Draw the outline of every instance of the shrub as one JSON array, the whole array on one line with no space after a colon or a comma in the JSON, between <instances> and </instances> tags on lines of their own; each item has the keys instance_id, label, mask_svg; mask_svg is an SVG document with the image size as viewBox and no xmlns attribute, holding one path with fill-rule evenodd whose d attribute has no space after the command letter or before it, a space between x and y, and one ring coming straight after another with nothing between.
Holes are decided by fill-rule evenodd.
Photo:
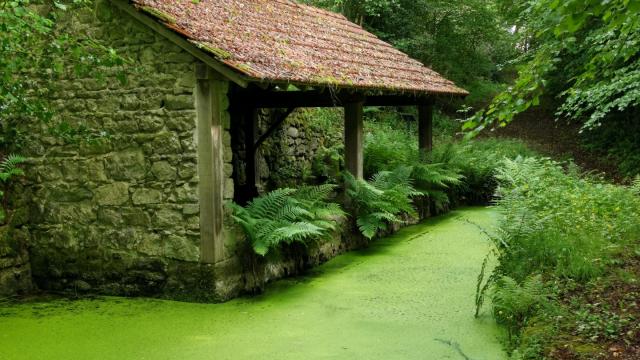
<instances>
[{"instance_id":1,"label":"shrub","mask_svg":"<svg viewBox=\"0 0 640 360\"><path fill-rule=\"evenodd\" d=\"M577 320L567 314L574 314L566 298L588 284L599 280L621 262L640 237L640 200L637 183L629 187L607 184L597 177L580 173L579 169L572 164L564 165L547 159L519 157L513 160L505 159L497 172L497 204L502 217L499 230L490 235L496 246L499 263L488 280L484 281L486 260L478 280L476 302L480 307L486 290L493 289L494 316L498 322L506 326L510 336L510 348L516 358L537 359L544 357L545 345L553 341L554 333L560 330L559 326L569 327ZM563 302L554 300L549 293L563 298ZM544 328L545 333L535 330ZM535 323L529 322L535 317Z\"/></svg>"},{"instance_id":2,"label":"shrub","mask_svg":"<svg viewBox=\"0 0 640 360\"><path fill-rule=\"evenodd\" d=\"M580 280L587 280L602 273L603 269L612 262L625 245L640 238L640 198L634 195L632 188L606 184L596 178L580 175L575 167L570 167L568 173L557 163L547 159L519 158L515 160L505 160L496 177L499 183L497 204L504 217L502 228L506 235L502 241L509 246L502 249L500 270L520 281L540 270L551 272L555 275Z\"/></svg>"},{"instance_id":3,"label":"shrub","mask_svg":"<svg viewBox=\"0 0 640 360\"><path fill-rule=\"evenodd\" d=\"M278 189L254 200L246 208L230 202L234 218L242 227L256 254L264 256L281 245L296 242L306 244L311 241L316 241L326 236L329 231L335 230L337 219L345 214L338 205L327 200L336 187L332 185L322 185L311 187L304 187L298 190L288 189Z\"/></svg>"},{"instance_id":4,"label":"shrub","mask_svg":"<svg viewBox=\"0 0 640 360\"><path fill-rule=\"evenodd\" d=\"M531 318L535 316L544 306L548 306L548 300L549 296L540 275L536 275L528 278L520 284L512 278L507 276L503 276L497 280L492 300L493 300L494 316L499 324L503 325L507 328L509 339L512 340Z\"/></svg>"},{"instance_id":5,"label":"shrub","mask_svg":"<svg viewBox=\"0 0 640 360\"><path fill-rule=\"evenodd\" d=\"M583 146L588 150L604 157L608 160L614 162L622 175L627 177L632 178L640 173L640 142L637 140L640 135L640 121L637 120L640 115L640 110L637 110L635 114L621 114L616 116L612 116L599 127L585 131L581 135L581 139Z\"/></svg>"},{"instance_id":6,"label":"shrub","mask_svg":"<svg viewBox=\"0 0 640 360\"><path fill-rule=\"evenodd\" d=\"M489 203L493 197L497 184L494 176L503 159L514 159L519 156L533 156L534 152L528 148L523 142L515 140L495 139L484 139L459 142L451 142L442 144L434 148L428 156L427 160L432 163L442 164L443 167L459 173L463 180L452 189L455 197L473 204L480 204Z\"/></svg>"},{"instance_id":7,"label":"shrub","mask_svg":"<svg viewBox=\"0 0 640 360\"><path fill-rule=\"evenodd\" d=\"M386 171L375 174L369 182L364 180L357 179L349 173L345 174L346 192L357 217L357 224L362 234L369 239L373 238L380 231L386 230L389 224L403 222L401 215L418 216L412 202L412 197L423 195L414 188L411 178L412 168L408 167L401 167L392 172Z\"/></svg>"},{"instance_id":8,"label":"shrub","mask_svg":"<svg viewBox=\"0 0 640 360\"><path fill-rule=\"evenodd\" d=\"M417 189L421 195L426 197L432 202L436 209L442 210L449 205L450 201L448 190L453 187L460 186L463 182L463 177L456 169L448 167L446 164L436 163L429 163L419 162L412 167L411 178L414 182Z\"/></svg>"},{"instance_id":9,"label":"shrub","mask_svg":"<svg viewBox=\"0 0 640 360\"><path fill-rule=\"evenodd\" d=\"M377 123L368 125L373 128L366 135L364 147L364 172L365 178L369 178L382 171L389 171L397 168L401 166L405 166L414 161L418 153L417 140L417 136L414 135L410 137L404 130L397 129L400 119L396 124L395 128L389 124Z\"/></svg>"}]
</instances>

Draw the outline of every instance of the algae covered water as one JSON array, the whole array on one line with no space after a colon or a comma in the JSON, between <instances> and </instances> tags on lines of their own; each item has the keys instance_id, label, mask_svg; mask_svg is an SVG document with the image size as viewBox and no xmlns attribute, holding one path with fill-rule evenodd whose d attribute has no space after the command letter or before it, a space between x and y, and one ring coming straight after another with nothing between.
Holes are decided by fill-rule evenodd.
<instances>
[{"instance_id":1,"label":"algae covered water","mask_svg":"<svg viewBox=\"0 0 640 360\"><path fill-rule=\"evenodd\" d=\"M486 227L494 226L498 215L491 209L474 208L456 211L444 217L402 230L396 235L374 242L369 249L341 256L314 270L308 276L277 282L259 297L238 299L225 304L194 304L144 299L103 298L77 301L62 300L0 307L0 360L145 359L448 359L496 360L507 359L500 346L500 332L489 316L474 320L474 296L477 274L491 244L473 223Z\"/></svg>"}]
</instances>

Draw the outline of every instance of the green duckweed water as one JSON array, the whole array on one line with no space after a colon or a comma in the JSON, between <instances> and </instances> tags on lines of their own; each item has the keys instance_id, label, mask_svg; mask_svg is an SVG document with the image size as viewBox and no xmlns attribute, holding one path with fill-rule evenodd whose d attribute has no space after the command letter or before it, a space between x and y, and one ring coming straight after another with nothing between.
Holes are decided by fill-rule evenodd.
<instances>
[{"instance_id":1,"label":"green duckweed water","mask_svg":"<svg viewBox=\"0 0 640 360\"><path fill-rule=\"evenodd\" d=\"M108 359L440 359L505 360L499 340L500 332L488 315L478 320L474 319L474 294L477 275L489 247L488 241L471 222L490 228L497 222L497 214L490 209L464 209L438 219L405 229L394 236L375 242L369 249L340 256L304 277L277 282L262 296L237 300L224 304L193 304L145 299L100 298L92 300L28 303L0 308L0 360Z\"/></svg>"}]
</instances>

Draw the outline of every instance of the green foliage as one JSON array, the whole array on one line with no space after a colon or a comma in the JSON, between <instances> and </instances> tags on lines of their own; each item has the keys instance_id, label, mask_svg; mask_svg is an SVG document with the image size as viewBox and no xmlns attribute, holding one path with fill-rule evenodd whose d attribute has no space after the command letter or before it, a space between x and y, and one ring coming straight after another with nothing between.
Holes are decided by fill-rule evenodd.
<instances>
[{"instance_id":1,"label":"green foliage","mask_svg":"<svg viewBox=\"0 0 640 360\"><path fill-rule=\"evenodd\" d=\"M631 187L632 191L636 193L636 195L640 195L640 175L638 175L634 180Z\"/></svg>"},{"instance_id":2,"label":"green foliage","mask_svg":"<svg viewBox=\"0 0 640 360\"><path fill-rule=\"evenodd\" d=\"M479 112L465 124L465 128L476 132L491 126L504 126L513 120L517 114L540 104L542 96L559 97L562 102L558 109L558 115L583 122L586 129L600 126L612 114L634 110L640 103L640 19L637 15L640 10L640 2L625 0L602 1L598 0L536 0L517 7L520 12L519 31L522 36L521 42L526 50L522 57L518 78L514 85L496 97L486 110Z\"/></svg>"},{"instance_id":3,"label":"green foliage","mask_svg":"<svg viewBox=\"0 0 640 360\"><path fill-rule=\"evenodd\" d=\"M344 175L347 193L356 214L358 227L364 236L370 239L377 235L380 231L385 231L390 223L403 223L402 215L418 216L412 202L412 198L421 195L413 186L411 175L412 169L408 167L401 167L393 171L385 171L375 174L370 181L361 180L348 173Z\"/></svg>"},{"instance_id":4,"label":"green foliage","mask_svg":"<svg viewBox=\"0 0 640 360\"><path fill-rule=\"evenodd\" d=\"M0 182L6 183L13 178L24 175L24 171L20 168L18 166L26 161L26 159L19 155L12 154L8 156L0 162Z\"/></svg>"},{"instance_id":5,"label":"green foliage","mask_svg":"<svg viewBox=\"0 0 640 360\"><path fill-rule=\"evenodd\" d=\"M124 64L124 60L113 49L105 47L85 33L79 34L79 38L59 29L59 25L65 22L70 13L89 8L92 2L85 0L32 2L28 0L0 0L0 151L18 148L22 143L21 125L31 121L41 121L47 123L52 132L71 138L77 136L88 136L89 129L69 126L64 120L53 121L54 110L47 100L49 92L53 90L54 79L70 75L88 75L100 78L104 75L101 69L118 67ZM124 76L120 71L115 74L124 82ZM40 86L39 82L46 83L50 86Z\"/></svg>"},{"instance_id":6,"label":"green foliage","mask_svg":"<svg viewBox=\"0 0 640 360\"><path fill-rule=\"evenodd\" d=\"M256 254L264 256L281 245L296 242L307 244L311 241L316 241L326 236L331 231L336 229L336 220L345 214L338 205L327 200L336 187L328 184L314 187L304 187L298 190L288 189L278 189L252 201L248 206L242 207L233 203L229 205L233 211L233 217L242 227Z\"/></svg>"},{"instance_id":7,"label":"green foliage","mask_svg":"<svg viewBox=\"0 0 640 360\"><path fill-rule=\"evenodd\" d=\"M0 202L3 204L0 208L0 224L4 223L7 217L9 211L6 196L6 192L12 179L19 177L24 175L24 171L18 166L26 161L24 157L17 155L9 155L0 162L0 184L2 184L2 189L0 189Z\"/></svg>"},{"instance_id":8,"label":"green foliage","mask_svg":"<svg viewBox=\"0 0 640 360\"><path fill-rule=\"evenodd\" d=\"M417 189L422 195L427 197L434 205L439 210L444 210L447 205L449 205L450 201L448 190L463 185L463 177L456 169L449 167L445 164L439 163L427 163L421 162L415 164L412 169L411 176Z\"/></svg>"},{"instance_id":9,"label":"green foliage","mask_svg":"<svg viewBox=\"0 0 640 360\"><path fill-rule=\"evenodd\" d=\"M606 122L596 129L588 129L581 134L581 142L586 149L616 164L621 175L632 178L640 173L640 137L640 111L628 112L619 116L613 116Z\"/></svg>"},{"instance_id":10,"label":"green foliage","mask_svg":"<svg viewBox=\"0 0 640 360\"><path fill-rule=\"evenodd\" d=\"M607 336L610 341L623 328L628 329L628 318L611 316L606 319L579 304L568 309L566 304L547 295L573 294L586 284L597 282L609 273L635 245L640 237L640 199L638 195L638 181L628 187L608 184L593 175L581 174L574 164L563 165L547 159L518 157L514 160L504 160L496 175L498 183L497 204L502 216L500 229L491 237L496 246L499 263L485 286L478 286L480 297L493 284L494 315L498 321L506 326L511 337L510 349L520 348L514 354L515 358L538 359L544 355L544 345L554 336L550 333L542 334L535 331L537 327L560 333L571 331L573 335ZM531 324L533 317L539 323ZM486 276L482 273L479 282ZM581 299L581 304L589 300Z\"/></svg>"},{"instance_id":11,"label":"green foliage","mask_svg":"<svg viewBox=\"0 0 640 360\"><path fill-rule=\"evenodd\" d=\"M452 187L454 197L461 199L474 204L485 204L490 202L493 197L497 184L494 176L499 165L503 159L514 159L520 156L531 156L536 155L523 142L515 140L497 139L484 139L458 142L449 142L437 145L427 157L428 162L438 164L445 168L460 174L462 181Z\"/></svg>"},{"instance_id":12,"label":"green foliage","mask_svg":"<svg viewBox=\"0 0 640 360\"><path fill-rule=\"evenodd\" d=\"M502 240L507 245L501 255L501 271L516 279L521 280L538 271L545 271L561 277L567 277L580 280L588 280L603 273L604 268L611 264L623 246L640 237L640 199L634 195L632 189L603 183L598 179L580 176L574 167L567 174L560 165L551 161L531 158L521 158L514 161L506 160L497 175L499 183L498 204L505 217L502 227L506 235Z\"/></svg>"},{"instance_id":13,"label":"green foliage","mask_svg":"<svg viewBox=\"0 0 640 360\"><path fill-rule=\"evenodd\" d=\"M391 170L401 166L406 165L413 161L418 156L417 139L415 134L412 135L403 130L395 130L392 125L380 124L370 124L365 138L364 151L364 172L366 179L381 171ZM402 126L402 120L396 121L396 127Z\"/></svg>"},{"instance_id":14,"label":"green foliage","mask_svg":"<svg viewBox=\"0 0 640 360\"><path fill-rule=\"evenodd\" d=\"M549 297L549 293L545 288L544 284L540 275L527 278L520 284L515 280L507 276L503 276L496 281L495 287L492 299L493 303L494 315L498 323L503 325L507 328L509 339L513 341L518 335L519 331L526 325L528 321L538 313L543 307L548 306Z\"/></svg>"},{"instance_id":15,"label":"green foliage","mask_svg":"<svg viewBox=\"0 0 640 360\"><path fill-rule=\"evenodd\" d=\"M637 319L631 314L625 316L621 316L597 304L584 304L578 310L575 315L576 328L578 329L578 334L591 338L600 338L606 341L621 341L621 330L626 328L631 324L637 323Z\"/></svg>"},{"instance_id":16,"label":"green foliage","mask_svg":"<svg viewBox=\"0 0 640 360\"><path fill-rule=\"evenodd\" d=\"M513 159L519 156L530 156L535 154L524 143L516 140L492 139L456 142L451 139L455 131L455 122L439 113L435 118L437 142L432 152L422 155L418 150L415 123L403 120L396 114L380 111L369 115L372 120L366 122L366 132L364 151L364 174L367 179L380 171L389 171L404 166L412 167L411 177L413 186L432 201L436 208L442 210L449 204L452 197L471 203L489 203L497 185L494 177L497 166L505 158Z\"/></svg>"}]
</instances>

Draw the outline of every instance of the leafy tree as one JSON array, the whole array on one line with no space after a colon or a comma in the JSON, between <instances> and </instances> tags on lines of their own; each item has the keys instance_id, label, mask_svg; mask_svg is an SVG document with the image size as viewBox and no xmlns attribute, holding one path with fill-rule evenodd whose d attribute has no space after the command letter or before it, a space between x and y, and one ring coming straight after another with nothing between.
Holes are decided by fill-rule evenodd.
<instances>
[{"instance_id":1,"label":"leafy tree","mask_svg":"<svg viewBox=\"0 0 640 360\"><path fill-rule=\"evenodd\" d=\"M465 128L479 131L489 127L503 127L512 121L517 114L540 104L542 96L557 97L560 103L557 110L557 115L570 119L584 122L584 129L596 128L611 115L637 108L640 103L640 16L640 2L627 0L570 0L566 1L552 0L521 1L507 0L502 2L519 11L521 46L524 50L517 80L509 89L498 95L486 109L478 113L465 124Z\"/></svg>"}]
</instances>

